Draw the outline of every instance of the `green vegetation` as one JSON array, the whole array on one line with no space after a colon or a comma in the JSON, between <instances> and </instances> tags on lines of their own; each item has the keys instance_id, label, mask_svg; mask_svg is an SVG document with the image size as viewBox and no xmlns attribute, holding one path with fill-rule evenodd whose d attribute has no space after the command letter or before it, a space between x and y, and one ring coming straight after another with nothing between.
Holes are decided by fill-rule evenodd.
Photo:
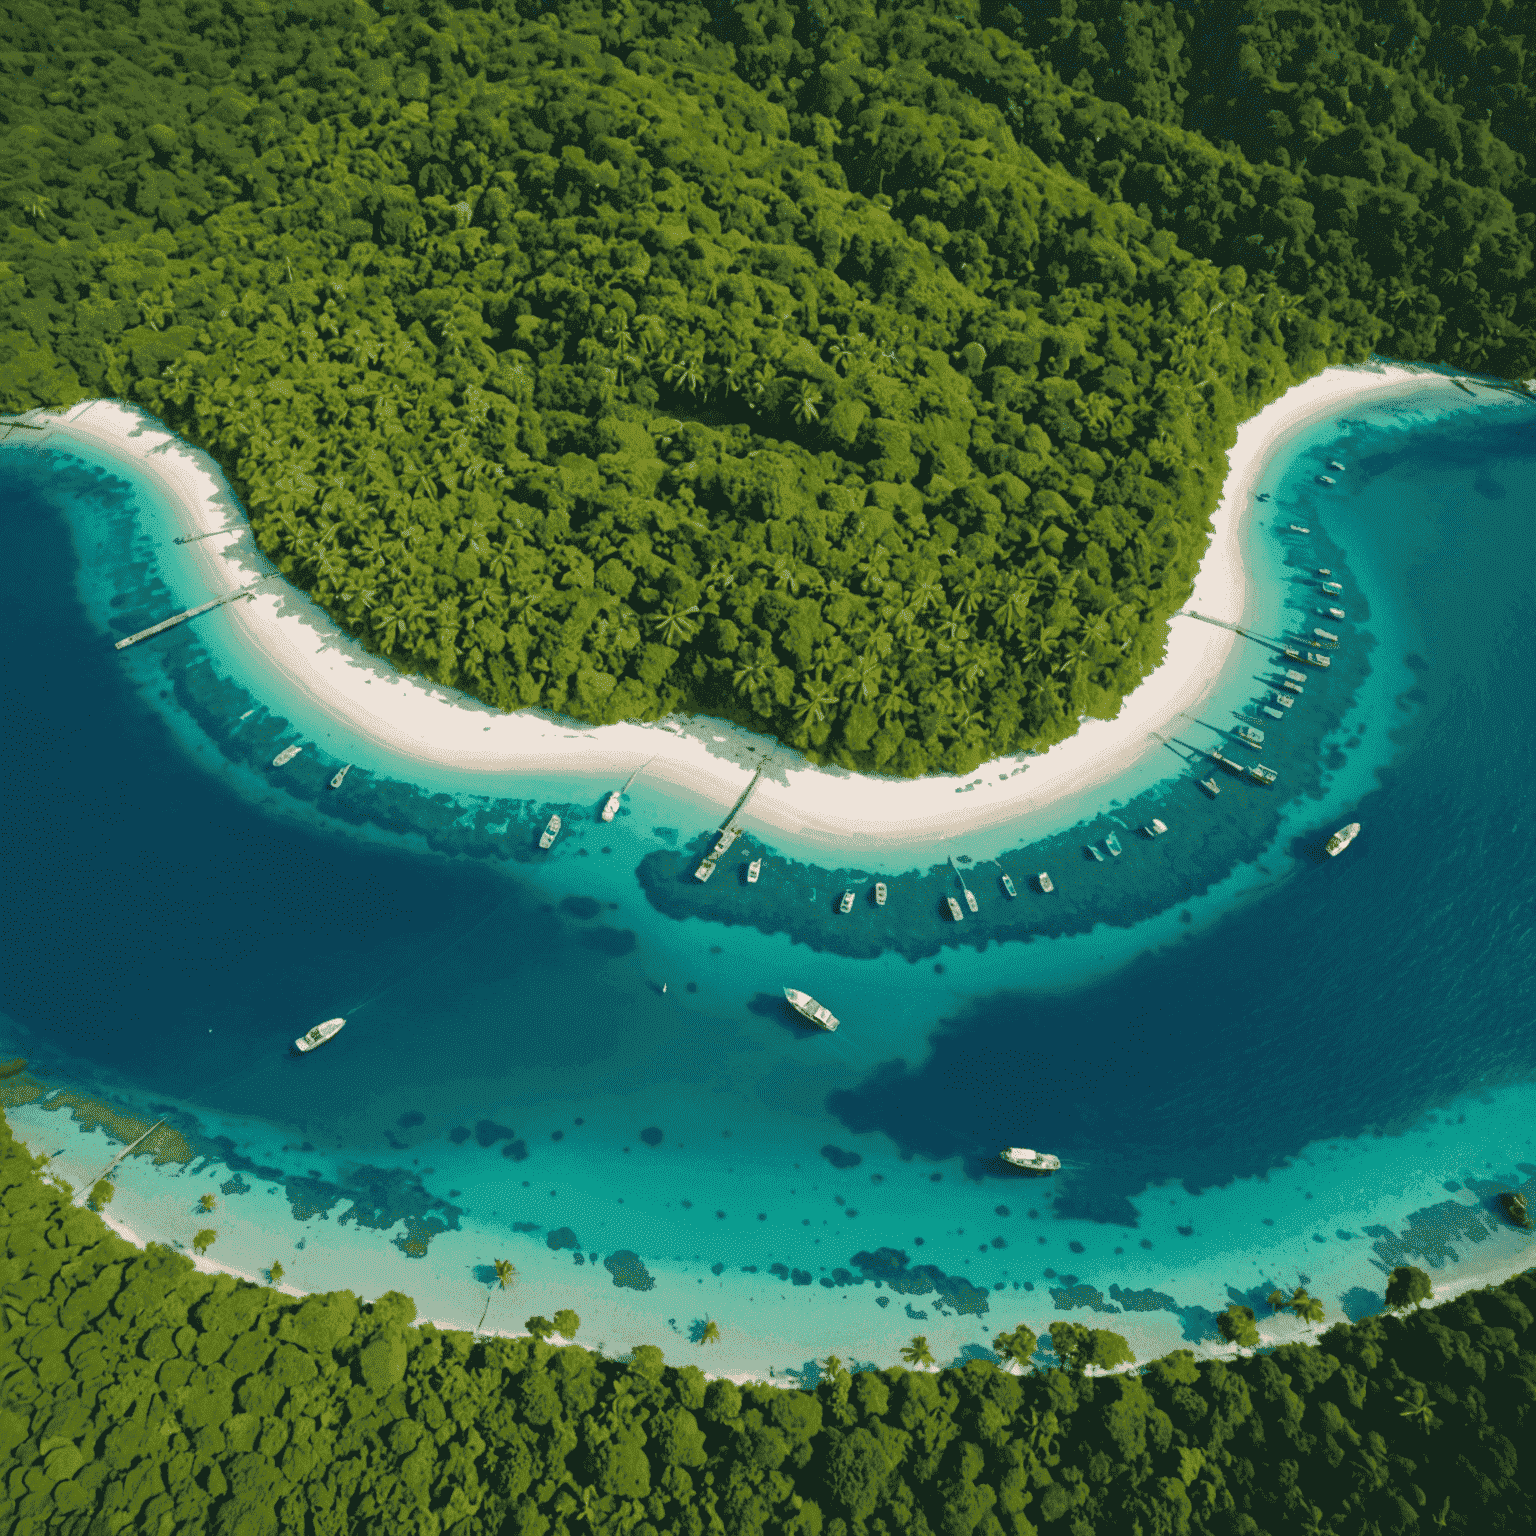
<instances>
[{"instance_id":1,"label":"green vegetation","mask_svg":"<svg viewBox=\"0 0 1536 1536\"><path fill-rule=\"evenodd\" d=\"M1297 379L1376 350L1516 375L1536 369L1530 8L1494 0L1364 12L1335 3L1157 6L1074 0L1015 6L671 5L409 0L379 12L337 3L215 12L196 0L65 9L25 0L8 8L7 216L0 228L0 407L16 409L108 392L138 400L219 460L250 510L261 546L342 625L397 663L508 709L537 704L597 722L699 709L772 732L814 758L901 774L968 769L987 756L1061 739L1084 714L1107 715L1162 655L1168 618L1188 596L1237 424Z\"/></svg>"},{"instance_id":2,"label":"green vegetation","mask_svg":"<svg viewBox=\"0 0 1536 1536\"><path fill-rule=\"evenodd\" d=\"M280 1284L286 1271L280 1262L274 1261L268 1269L268 1275L270 1284L275 1287Z\"/></svg>"},{"instance_id":3,"label":"green vegetation","mask_svg":"<svg viewBox=\"0 0 1536 1536\"><path fill-rule=\"evenodd\" d=\"M1529 1442L1536 1394L1536 1271L1432 1309L1331 1328L1317 1346L1289 1345L1229 1364L1179 1351L1136 1372L1104 1377L1059 1370L1017 1376L981 1360L959 1369L850 1371L829 1359L814 1393L710 1380L644 1344L619 1361L529 1338L488 1340L416 1323L413 1303L392 1292L367 1305L348 1292L294 1299L226 1275L206 1275L163 1246L139 1252L37 1175L39 1167L0 1125L0 1465L0 1528L12 1536L212 1533L216 1536L496 1536L505 1531L565 1536L600 1532L818 1536L1032 1536L1035 1532L1384 1534L1433 1527L1470 1536L1522 1536L1536 1525L1532 1494L1517 1479L1517 1444Z\"/></svg>"},{"instance_id":4,"label":"green vegetation","mask_svg":"<svg viewBox=\"0 0 1536 1536\"><path fill-rule=\"evenodd\" d=\"M216 1205L216 1201L215 1196L211 1193L204 1193L199 1200L199 1209L205 1212L210 1212L214 1210Z\"/></svg>"},{"instance_id":5,"label":"green vegetation","mask_svg":"<svg viewBox=\"0 0 1536 1536\"><path fill-rule=\"evenodd\" d=\"M1234 1304L1217 1316L1216 1325L1218 1332L1223 1339L1242 1348L1258 1348L1260 1341L1253 1310L1245 1306Z\"/></svg>"},{"instance_id":6,"label":"green vegetation","mask_svg":"<svg viewBox=\"0 0 1536 1536\"><path fill-rule=\"evenodd\" d=\"M1397 1266L1391 1271L1385 1291L1385 1301L1388 1308L1394 1310L1406 1309L1432 1299L1432 1285L1428 1274L1415 1266Z\"/></svg>"},{"instance_id":7,"label":"green vegetation","mask_svg":"<svg viewBox=\"0 0 1536 1536\"><path fill-rule=\"evenodd\" d=\"M213 1229L202 1229L195 1234L192 1244L194 1251L200 1255L205 1254L209 1247L213 1245L217 1237L217 1232Z\"/></svg>"},{"instance_id":8,"label":"green vegetation","mask_svg":"<svg viewBox=\"0 0 1536 1536\"><path fill-rule=\"evenodd\" d=\"M115 1193L115 1186L109 1179L104 1178L97 1181L92 1188L89 1198L89 1204L92 1209L99 1211L110 1203Z\"/></svg>"},{"instance_id":9,"label":"green vegetation","mask_svg":"<svg viewBox=\"0 0 1536 1536\"><path fill-rule=\"evenodd\" d=\"M1309 1294L1304 1287L1298 1287L1288 1298L1280 1289L1273 1292L1267 1297L1268 1304L1276 1311L1289 1310L1301 1320L1313 1323L1321 1322L1326 1312L1321 1302Z\"/></svg>"}]
</instances>

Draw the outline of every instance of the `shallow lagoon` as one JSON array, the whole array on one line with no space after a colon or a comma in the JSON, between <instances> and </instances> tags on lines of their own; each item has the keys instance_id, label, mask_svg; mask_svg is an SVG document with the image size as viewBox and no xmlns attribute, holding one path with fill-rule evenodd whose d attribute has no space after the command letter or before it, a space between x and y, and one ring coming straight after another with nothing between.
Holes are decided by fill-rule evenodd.
<instances>
[{"instance_id":1,"label":"shallow lagoon","mask_svg":"<svg viewBox=\"0 0 1536 1536\"><path fill-rule=\"evenodd\" d=\"M29 749L6 765L17 830L7 929L17 936L0 1051L28 1055L44 1079L175 1118L201 1162L124 1169L114 1214L187 1241L197 1192L223 1188L216 1257L254 1272L278 1257L301 1288L408 1289L428 1316L472 1325L486 1297L481 1265L510 1255L524 1277L490 1322L572 1304L610 1347L687 1333L706 1311L721 1323L720 1369L790 1368L829 1350L885 1363L918 1330L952 1357L982 1348L997 1328L1088 1307L1157 1348L1200 1337L1227 1300L1307 1275L1334 1315L1370 1310L1389 1262L1468 1263L1519 1241L1492 1216L1491 1188L1534 1172L1528 867L1536 410L1448 390L1445 405L1382 403L1302 432L1270 465L1251 535L1250 629L1274 637L1301 622L1316 565L1330 565L1350 595L1339 668L1271 729L1262 757L1283 773L1272 792L1228 780L1212 804L1177 751L1158 746L1122 781L1015 829L894 861L892 903L838 919L832 903L848 877L787 837L766 839L763 884L695 886L686 872L717 817L697 801L639 780L611 828L590 819L611 784L535 778L467 789L372 753L334 797L323 785L353 746L221 640L217 614L122 655L103 640L201 596L153 498L0 448L0 493L25 550L8 574L6 621L37 663L3 685ZM106 1137L34 1102L10 1113L21 1135L82 1172L112 1157ZM1208 751L1274 667L1246 644L1180 744ZM999 1144L1022 1140L1060 1152L1069 1167L1053 1182L1011 1177L989 1160ZM776 1000L782 984L808 987L846 1020L833 1038L798 1031ZM941 922L949 855L968 860L984 921ZM283 1054L298 1029L333 1012L352 1021L335 1045L303 1061ZM1357 815L1368 830L1338 863L1317 858L1319 836ZM533 833L554 804L575 815L551 858L532 856ZM1118 825L1125 855L1097 866L1080 849ZM1034 895L1020 876L1050 866L1061 901ZM1012 870L1021 896L1005 903L988 858ZM279 775L266 765L293 738L307 751ZM1152 813L1173 829L1153 844L1131 834ZM1332 456L1350 466L1332 489L1313 478Z\"/></svg>"}]
</instances>

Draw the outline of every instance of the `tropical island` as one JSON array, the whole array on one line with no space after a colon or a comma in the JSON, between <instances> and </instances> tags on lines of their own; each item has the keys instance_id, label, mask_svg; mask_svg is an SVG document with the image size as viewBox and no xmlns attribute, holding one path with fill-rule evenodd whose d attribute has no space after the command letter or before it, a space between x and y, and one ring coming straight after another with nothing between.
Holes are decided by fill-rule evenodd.
<instances>
[{"instance_id":1,"label":"tropical island","mask_svg":"<svg viewBox=\"0 0 1536 1536\"><path fill-rule=\"evenodd\" d=\"M142 1250L115 1234L0 1125L0 1201L6 1216L0 1292L7 1346L0 1354L0 1450L13 1472L0 1494L0 1521L16 1536L92 1531L274 1536L283 1531L477 1536L481 1533L688 1532L1030 1536L1037 1531L1400 1532L1428 1523L1450 1532L1526 1532L1536 1512L1516 1472L1536 1382L1536 1270L1430 1308L1430 1277L1411 1266L1394 1270L1385 1290L1389 1314L1328 1328L1314 1344L1263 1345L1250 1308L1233 1305L1218 1319L1230 1356L1200 1359L1185 1349L1138 1367L1117 1334L1054 1321L1048 1351L1024 1321L993 1339L993 1357L941 1370L921 1336L887 1369L820 1361L815 1383L793 1388L707 1377L696 1362L678 1366L644 1342L613 1358L565 1342L581 1328L574 1312L529 1318L516 1339L417 1323L414 1303L395 1291L363 1304L351 1291L300 1297L236 1278L156 1243ZM1301 1290L1269 1301L1313 1318L1322 1306ZM702 1361L716 1332L706 1318L694 1330Z\"/></svg>"},{"instance_id":2,"label":"tropical island","mask_svg":"<svg viewBox=\"0 0 1536 1536\"><path fill-rule=\"evenodd\" d=\"M1518 378L1536 363L1529 96L1516 17L1492 20L1475 57L1457 22L1365 22L1332 5L1278 19L1204 5L1126 22L1095 5L1027 16L1011 5L940 17L913 5L843 15L829 9L638 7L622 15L425 1L379 13L349 6L212 23L196 7L164 3L139 18L18 11L10 196L0 287L19 327L0 346L0 407L18 411L107 394L137 401L219 462L250 512L262 548L340 624L390 662L509 710L536 705L594 723L698 712L770 733L815 761L906 776L952 771L1068 737L1083 717L1109 717L1158 660L1203 553L1237 423L1324 366L1381 353Z\"/></svg>"}]
</instances>

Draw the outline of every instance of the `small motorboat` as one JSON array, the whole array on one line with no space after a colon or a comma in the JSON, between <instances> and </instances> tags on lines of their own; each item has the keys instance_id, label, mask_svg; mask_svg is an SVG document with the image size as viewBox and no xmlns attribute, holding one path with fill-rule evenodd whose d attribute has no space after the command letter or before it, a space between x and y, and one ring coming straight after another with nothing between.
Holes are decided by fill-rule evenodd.
<instances>
[{"instance_id":1,"label":"small motorboat","mask_svg":"<svg viewBox=\"0 0 1536 1536\"><path fill-rule=\"evenodd\" d=\"M292 761L303 749L298 745L292 745L280 751L274 758L272 762L272 767L281 767Z\"/></svg>"},{"instance_id":2,"label":"small motorboat","mask_svg":"<svg viewBox=\"0 0 1536 1536\"><path fill-rule=\"evenodd\" d=\"M883 907L886 903L888 891L885 882L877 882L873 889L873 896L875 903L878 907Z\"/></svg>"},{"instance_id":3,"label":"small motorboat","mask_svg":"<svg viewBox=\"0 0 1536 1536\"><path fill-rule=\"evenodd\" d=\"M1086 845L1086 852L1096 863L1104 863L1104 856L1101 850L1095 845Z\"/></svg>"},{"instance_id":4,"label":"small motorboat","mask_svg":"<svg viewBox=\"0 0 1536 1536\"><path fill-rule=\"evenodd\" d=\"M1060 1158L1052 1154L1040 1153L1028 1148L1007 1147L1000 1154L1001 1160L1011 1166L1033 1172L1050 1172L1059 1170L1061 1166Z\"/></svg>"},{"instance_id":5,"label":"small motorboat","mask_svg":"<svg viewBox=\"0 0 1536 1536\"><path fill-rule=\"evenodd\" d=\"M762 861L760 857L751 861L747 868L746 880L748 884L754 884L758 882L760 876Z\"/></svg>"},{"instance_id":6,"label":"small motorboat","mask_svg":"<svg viewBox=\"0 0 1536 1536\"><path fill-rule=\"evenodd\" d=\"M1042 871L1036 876L1040 891L1048 894L1054 891L1054 885L1051 878L1047 872Z\"/></svg>"},{"instance_id":7,"label":"small motorboat","mask_svg":"<svg viewBox=\"0 0 1536 1536\"><path fill-rule=\"evenodd\" d=\"M717 862L712 858L705 858L694 872L695 879L701 883L707 882L715 871Z\"/></svg>"},{"instance_id":8,"label":"small motorboat","mask_svg":"<svg viewBox=\"0 0 1536 1536\"><path fill-rule=\"evenodd\" d=\"M1001 875L1001 884L1007 896L1011 899L1017 898L1017 890L1010 876L1005 871Z\"/></svg>"},{"instance_id":9,"label":"small motorboat","mask_svg":"<svg viewBox=\"0 0 1536 1536\"><path fill-rule=\"evenodd\" d=\"M1331 470L1341 473L1345 471L1345 465L1341 462L1337 460L1330 460L1327 467Z\"/></svg>"},{"instance_id":10,"label":"small motorboat","mask_svg":"<svg viewBox=\"0 0 1536 1536\"><path fill-rule=\"evenodd\" d=\"M539 838L539 847L544 850L550 849L561 830L562 823L559 814L552 814Z\"/></svg>"},{"instance_id":11,"label":"small motorboat","mask_svg":"<svg viewBox=\"0 0 1536 1536\"><path fill-rule=\"evenodd\" d=\"M1346 618L1346 611L1337 607L1330 607L1318 610L1320 615L1336 620L1341 621Z\"/></svg>"},{"instance_id":12,"label":"small motorboat","mask_svg":"<svg viewBox=\"0 0 1536 1536\"><path fill-rule=\"evenodd\" d=\"M341 1029L347 1021L342 1016L325 1021L294 1040L295 1048L301 1053L307 1053L333 1038Z\"/></svg>"},{"instance_id":13,"label":"small motorboat","mask_svg":"<svg viewBox=\"0 0 1536 1536\"><path fill-rule=\"evenodd\" d=\"M1112 857L1119 857L1122 851L1122 847L1115 833L1111 833L1104 840L1104 845Z\"/></svg>"},{"instance_id":14,"label":"small motorboat","mask_svg":"<svg viewBox=\"0 0 1536 1536\"><path fill-rule=\"evenodd\" d=\"M613 791L607 799L601 812L601 820L606 823L614 820L622 801L621 791Z\"/></svg>"},{"instance_id":15,"label":"small motorboat","mask_svg":"<svg viewBox=\"0 0 1536 1536\"><path fill-rule=\"evenodd\" d=\"M1330 836L1325 845L1325 851L1329 857L1336 857L1354 841L1361 829L1361 823L1355 822L1337 830Z\"/></svg>"},{"instance_id":16,"label":"small motorboat","mask_svg":"<svg viewBox=\"0 0 1536 1536\"><path fill-rule=\"evenodd\" d=\"M1289 524L1289 530L1301 534L1310 534L1310 528L1302 525L1293 524Z\"/></svg>"},{"instance_id":17,"label":"small motorboat","mask_svg":"<svg viewBox=\"0 0 1536 1536\"><path fill-rule=\"evenodd\" d=\"M839 913L845 915L852 910L855 902L855 893L849 888L841 896L838 907Z\"/></svg>"},{"instance_id":18,"label":"small motorboat","mask_svg":"<svg viewBox=\"0 0 1536 1536\"><path fill-rule=\"evenodd\" d=\"M329 781L330 787L334 790L339 789L351 768L352 764L348 763L341 768Z\"/></svg>"},{"instance_id":19,"label":"small motorboat","mask_svg":"<svg viewBox=\"0 0 1536 1536\"><path fill-rule=\"evenodd\" d=\"M1268 704L1262 706L1264 714L1276 720L1281 720L1285 718L1283 711Z\"/></svg>"},{"instance_id":20,"label":"small motorboat","mask_svg":"<svg viewBox=\"0 0 1536 1536\"><path fill-rule=\"evenodd\" d=\"M1336 484L1335 480L1332 476L1325 474L1320 474L1316 477L1319 484L1327 486L1332 486Z\"/></svg>"},{"instance_id":21,"label":"small motorboat","mask_svg":"<svg viewBox=\"0 0 1536 1536\"><path fill-rule=\"evenodd\" d=\"M1212 798L1216 797L1221 793L1220 785L1212 778L1208 778L1200 781L1200 785L1208 794Z\"/></svg>"},{"instance_id":22,"label":"small motorboat","mask_svg":"<svg viewBox=\"0 0 1536 1536\"><path fill-rule=\"evenodd\" d=\"M1151 822L1142 828L1143 833L1150 838L1154 838L1164 835L1168 830L1167 825L1159 818L1153 818Z\"/></svg>"},{"instance_id":23,"label":"small motorboat","mask_svg":"<svg viewBox=\"0 0 1536 1536\"><path fill-rule=\"evenodd\" d=\"M948 914L951 920L958 922L963 920L963 913L959 903L953 896L946 896L945 901Z\"/></svg>"},{"instance_id":24,"label":"small motorboat","mask_svg":"<svg viewBox=\"0 0 1536 1536\"><path fill-rule=\"evenodd\" d=\"M839 1020L807 993L791 988L783 988L784 996L791 1007L804 1018L817 1027L829 1032L835 1031L838 1027Z\"/></svg>"}]
</instances>

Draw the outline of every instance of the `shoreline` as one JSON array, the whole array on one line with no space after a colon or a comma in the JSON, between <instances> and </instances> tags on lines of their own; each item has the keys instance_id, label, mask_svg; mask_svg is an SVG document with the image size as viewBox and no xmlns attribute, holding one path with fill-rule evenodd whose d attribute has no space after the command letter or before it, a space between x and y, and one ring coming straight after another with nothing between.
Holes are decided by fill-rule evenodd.
<instances>
[{"instance_id":1,"label":"shoreline","mask_svg":"<svg viewBox=\"0 0 1536 1536\"><path fill-rule=\"evenodd\" d=\"M1238 639L1231 630L1207 623L1171 621L1162 663L1126 698L1114 720L1086 720L1073 736L1040 754L994 759L967 775L905 780L811 765L773 739L709 717L672 717L660 722L593 726L533 709L508 715L448 688L400 672L341 631L302 593L282 582L224 610L236 633L306 701L352 734L406 759L478 778L522 772L608 773L617 784L638 768L729 813L760 763L767 762L751 806L750 821L822 848L844 850L852 837L871 852L894 854L962 834L989 831L1110 781L1160 744L1159 733L1210 697ZM153 480L185 536L229 529L234 536L186 546L212 597L228 595L276 571L256 547L245 515L213 461L134 406L97 399L52 419L40 447L56 436L93 446L121 465ZM1381 363L1331 368L1292 389L1239 427L1206 551L1185 609L1232 624L1242 623L1250 594L1243 542L1251 530L1254 489L1272 457L1292 435L1367 396L1456 386L1446 375Z\"/></svg>"}]
</instances>

